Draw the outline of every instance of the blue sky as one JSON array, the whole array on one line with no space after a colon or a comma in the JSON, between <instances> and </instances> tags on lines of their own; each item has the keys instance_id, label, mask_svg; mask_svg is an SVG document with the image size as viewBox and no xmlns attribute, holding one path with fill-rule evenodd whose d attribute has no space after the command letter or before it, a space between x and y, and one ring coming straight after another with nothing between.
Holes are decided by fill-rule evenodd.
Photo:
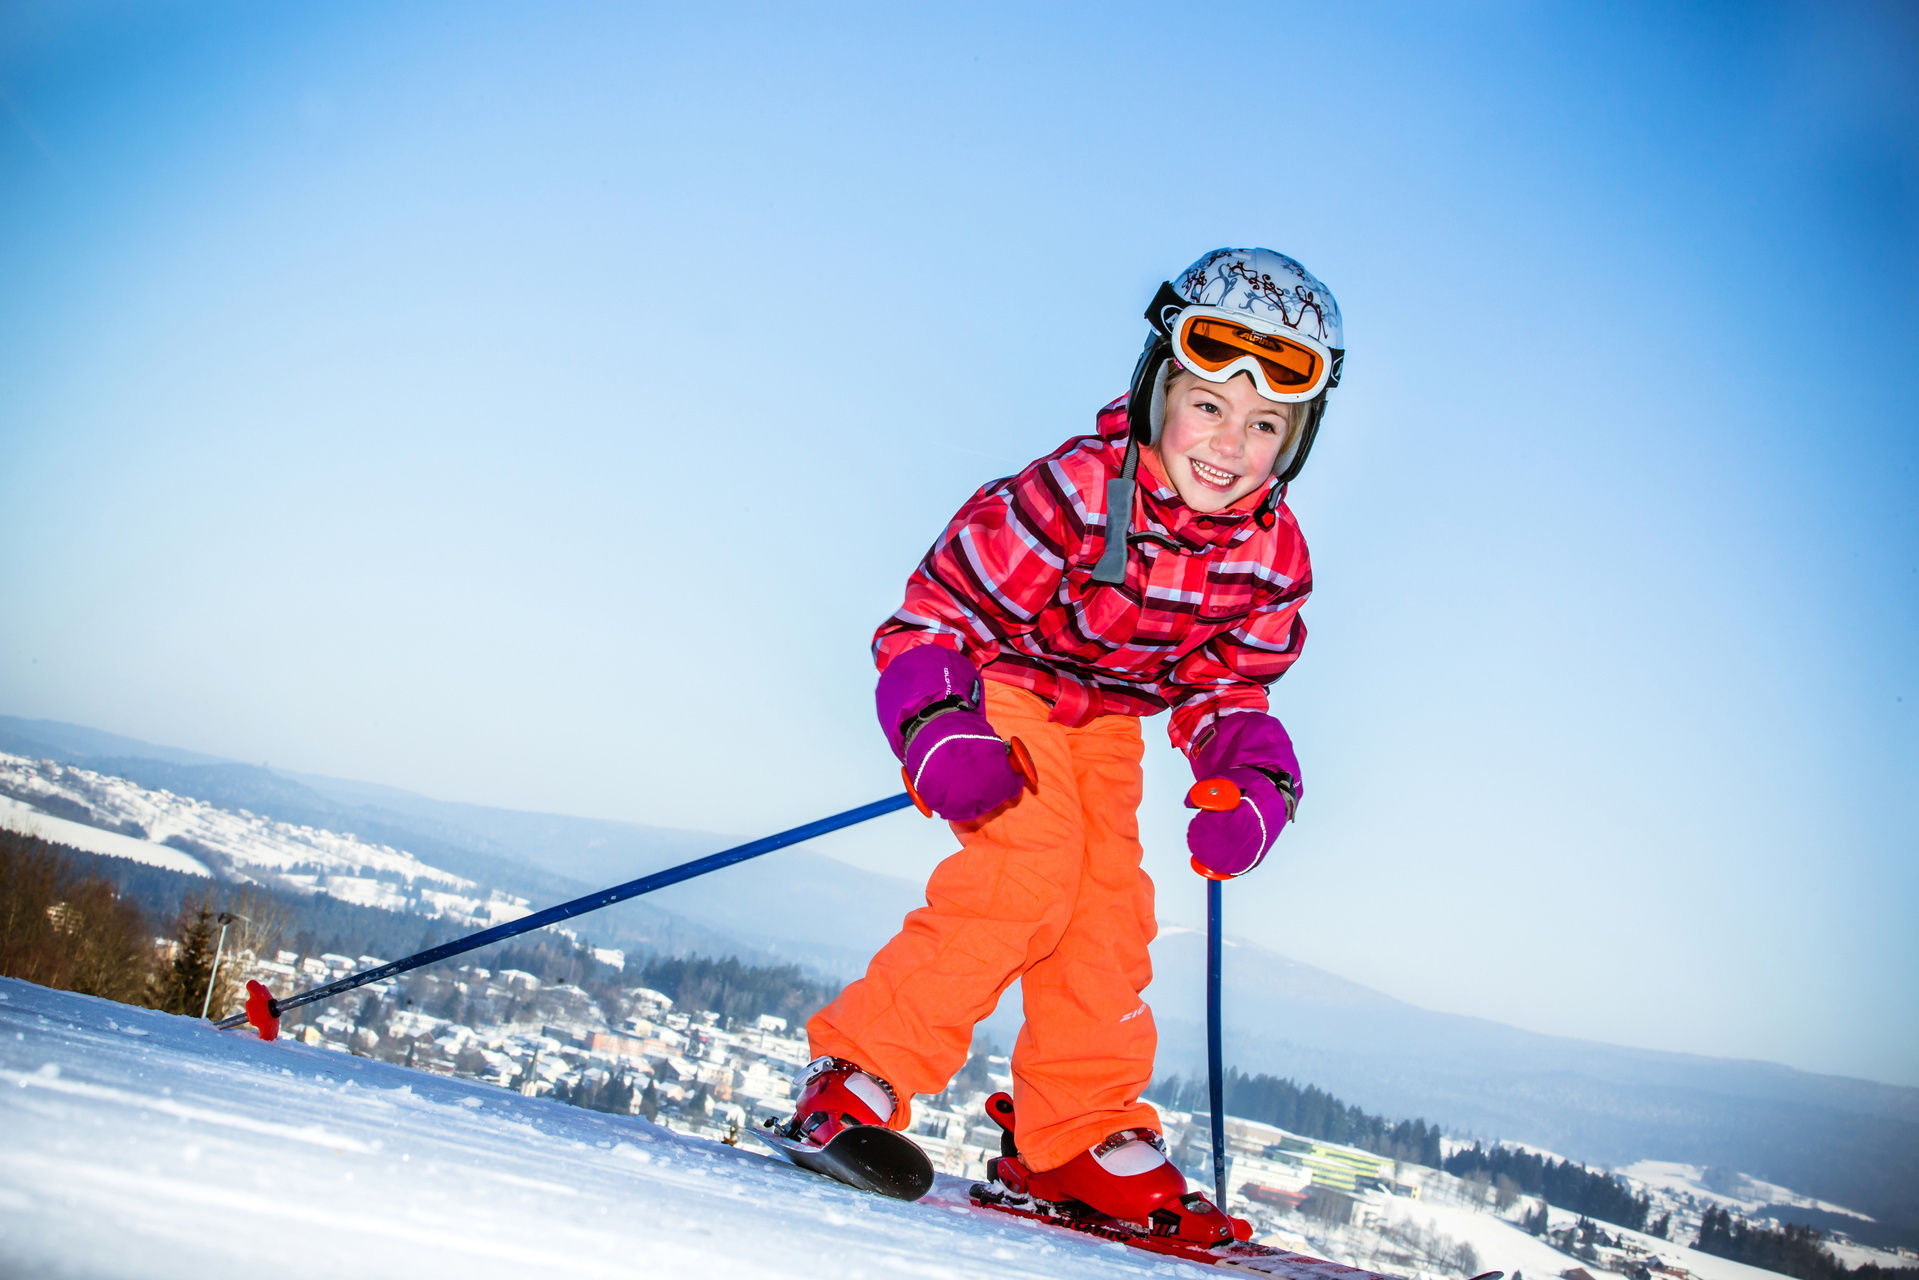
<instances>
[{"instance_id":1,"label":"blue sky","mask_svg":"<svg viewBox=\"0 0 1919 1280\"><path fill-rule=\"evenodd\" d=\"M1312 639L1274 701L1299 741L1309 796L1278 858L1228 891L1231 930L1414 1002L1560 1033L1919 1083L1914 805L1919 587L1914 350L1919 304L1919 18L1898 5L911 6L907 7L11 5L0 25L0 712L70 720L183 747L466 800L750 834L886 794L896 773L871 719L868 639L940 523L971 490L1082 431L1130 373L1152 289L1209 247L1258 243L1295 255L1335 290L1348 322L1349 370L1292 501L1315 551ZM1143 826L1165 921L1196 923L1204 899L1183 858L1185 770L1152 723ZM847 860L919 878L950 844L935 825L891 817L832 846Z\"/></svg>"}]
</instances>

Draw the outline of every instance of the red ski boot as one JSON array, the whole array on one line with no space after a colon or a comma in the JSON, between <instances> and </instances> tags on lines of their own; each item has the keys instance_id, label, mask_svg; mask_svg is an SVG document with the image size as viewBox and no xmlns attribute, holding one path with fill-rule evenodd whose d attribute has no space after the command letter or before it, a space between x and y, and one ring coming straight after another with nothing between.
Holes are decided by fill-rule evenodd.
<instances>
[{"instance_id":1,"label":"red ski boot","mask_svg":"<svg viewBox=\"0 0 1919 1280\"><path fill-rule=\"evenodd\" d=\"M753 1134L778 1154L800 1166L865 1190L904 1200L917 1200L930 1190L936 1177L929 1158L911 1139L885 1126L896 1110L896 1099L889 1084L846 1060L822 1056L807 1066L794 1116L783 1123L769 1118Z\"/></svg>"},{"instance_id":2,"label":"red ski boot","mask_svg":"<svg viewBox=\"0 0 1919 1280\"><path fill-rule=\"evenodd\" d=\"M1030 1171L1016 1152L1009 1150L989 1166L989 1176L1009 1192L1049 1204L1068 1217L1075 1216L1076 1206L1141 1229L1152 1235L1209 1245L1250 1237L1250 1226L1233 1219L1200 1194L1188 1192L1185 1176L1166 1158L1162 1137L1151 1129L1122 1130L1054 1170ZM1011 1099L1002 1093L988 1099L987 1112L1006 1130L1004 1148L1011 1147L1013 1109Z\"/></svg>"},{"instance_id":3,"label":"red ski boot","mask_svg":"<svg viewBox=\"0 0 1919 1280\"><path fill-rule=\"evenodd\" d=\"M890 1085L850 1061L824 1056L811 1062L801 1080L802 1089L793 1116L784 1127L788 1137L822 1147L848 1128L863 1125L884 1127L896 1108L895 1096Z\"/></svg>"}]
</instances>

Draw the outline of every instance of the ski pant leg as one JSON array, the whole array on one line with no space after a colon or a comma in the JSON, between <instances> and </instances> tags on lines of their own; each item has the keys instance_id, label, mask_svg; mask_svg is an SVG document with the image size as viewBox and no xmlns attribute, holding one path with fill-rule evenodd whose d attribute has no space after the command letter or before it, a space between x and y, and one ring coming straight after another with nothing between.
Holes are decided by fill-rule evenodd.
<instances>
[{"instance_id":1,"label":"ski pant leg","mask_svg":"<svg viewBox=\"0 0 1919 1280\"><path fill-rule=\"evenodd\" d=\"M812 1053L849 1059L891 1083L899 1100L889 1126L907 1128L913 1095L941 1091L966 1061L975 1024L990 1014L1013 979L1054 950L1074 911L1085 859L1084 815L1066 728L1048 720L1048 704L1025 690L986 680L985 713L1000 736L1022 738L1037 767L1040 790L974 824L951 824L963 847L938 866L927 883L926 906L908 914L901 930L871 961L866 973L806 1024Z\"/></svg>"},{"instance_id":2,"label":"ski pant leg","mask_svg":"<svg viewBox=\"0 0 1919 1280\"><path fill-rule=\"evenodd\" d=\"M1148 945L1156 933L1152 882L1142 869L1137 816L1142 794L1140 723L1133 717L1107 715L1069 733L1075 786L1082 807L1086 854L1072 915L1051 952L1031 965L1021 977L1026 1019L1012 1055L1018 1145L1023 1161L1036 1170L1054 1169L1116 1132L1132 1128L1160 1128L1157 1111L1139 1098L1151 1075L1158 1040L1153 1015L1140 996L1152 977Z\"/></svg>"}]
</instances>

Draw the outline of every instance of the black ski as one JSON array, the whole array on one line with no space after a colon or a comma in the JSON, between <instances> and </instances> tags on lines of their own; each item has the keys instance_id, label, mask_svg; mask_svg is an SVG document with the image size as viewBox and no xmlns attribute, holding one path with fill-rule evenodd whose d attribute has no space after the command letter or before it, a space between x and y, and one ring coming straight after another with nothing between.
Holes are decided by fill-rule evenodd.
<instances>
[{"instance_id":1,"label":"black ski","mask_svg":"<svg viewBox=\"0 0 1919 1280\"><path fill-rule=\"evenodd\" d=\"M928 1157L908 1136L879 1126L861 1125L845 1129L821 1147L789 1138L776 1121L770 1120L750 1131L761 1142L794 1164L866 1191L906 1201L920 1200L932 1187L935 1173Z\"/></svg>"}]
</instances>

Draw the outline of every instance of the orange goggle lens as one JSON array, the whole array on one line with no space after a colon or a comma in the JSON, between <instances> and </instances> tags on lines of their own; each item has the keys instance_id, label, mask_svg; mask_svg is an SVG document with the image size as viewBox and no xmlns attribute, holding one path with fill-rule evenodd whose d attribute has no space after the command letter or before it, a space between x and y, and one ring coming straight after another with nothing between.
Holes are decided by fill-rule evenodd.
<instances>
[{"instance_id":1,"label":"orange goggle lens","mask_svg":"<svg viewBox=\"0 0 1919 1280\"><path fill-rule=\"evenodd\" d=\"M1314 349L1279 336L1263 333L1215 316L1189 317L1178 325L1176 339L1182 358L1204 372L1216 372L1249 355L1255 359L1272 390L1283 393L1307 391L1323 380L1326 370L1325 358Z\"/></svg>"}]
</instances>

